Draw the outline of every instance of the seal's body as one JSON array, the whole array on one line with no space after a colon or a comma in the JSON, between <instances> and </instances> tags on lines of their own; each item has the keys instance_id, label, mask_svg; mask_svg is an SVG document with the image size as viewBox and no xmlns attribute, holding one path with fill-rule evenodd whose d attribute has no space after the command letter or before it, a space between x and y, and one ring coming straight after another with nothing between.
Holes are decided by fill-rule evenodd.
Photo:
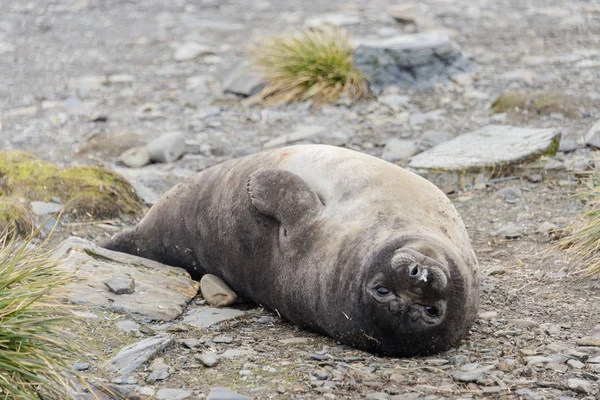
<instances>
[{"instance_id":1,"label":"seal's body","mask_svg":"<svg viewBox=\"0 0 600 400\"><path fill-rule=\"evenodd\" d=\"M121 233L105 244L105 248L137 255L184 268L197 280L207 272L221 277L242 297L272 310L298 325L325 333L345 344L386 355L407 356L437 352L457 342L467 331L477 314L479 299L477 262L461 218L447 197L431 183L413 173L374 157L350 150L324 145L301 145L267 151L229 161L203 171L169 190L133 230Z\"/></svg>"}]
</instances>

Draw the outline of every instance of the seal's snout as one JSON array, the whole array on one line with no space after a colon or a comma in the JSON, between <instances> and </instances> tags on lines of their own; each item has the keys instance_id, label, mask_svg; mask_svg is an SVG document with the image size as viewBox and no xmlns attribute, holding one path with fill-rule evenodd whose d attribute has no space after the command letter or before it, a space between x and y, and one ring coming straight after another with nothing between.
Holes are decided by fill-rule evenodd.
<instances>
[{"instance_id":1,"label":"seal's snout","mask_svg":"<svg viewBox=\"0 0 600 400\"><path fill-rule=\"evenodd\" d=\"M408 282L414 288L424 289L429 287L439 291L443 290L448 285L447 268L440 263L418 252L411 249L402 249L397 251L392 260L392 268L397 271L405 275Z\"/></svg>"}]
</instances>

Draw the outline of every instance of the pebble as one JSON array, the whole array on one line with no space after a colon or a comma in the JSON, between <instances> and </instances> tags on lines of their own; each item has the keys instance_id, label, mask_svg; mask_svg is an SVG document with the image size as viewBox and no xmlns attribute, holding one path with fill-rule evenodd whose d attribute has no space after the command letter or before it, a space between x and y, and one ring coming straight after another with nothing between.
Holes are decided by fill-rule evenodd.
<instances>
[{"instance_id":1,"label":"pebble","mask_svg":"<svg viewBox=\"0 0 600 400\"><path fill-rule=\"evenodd\" d=\"M323 361L330 359L331 357L330 355L326 354L316 354L314 353L309 356L312 360Z\"/></svg>"},{"instance_id":2,"label":"pebble","mask_svg":"<svg viewBox=\"0 0 600 400\"><path fill-rule=\"evenodd\" d=\"M119 161L128 167L133 168L140 168L149 164L150 164L151 160L150 155L146 147L134 147L123 152L119 157Z\"/></svg>"},{"instance_id":3,"label":"pebble","mask_svg":"<svg viewBox=\"0 0 600 400\"><path fill-rule=\"evenodd\" d=\"M265 317L261 317L256 321L260 324L270 324L275 322L275 318L274 318L270 316L263 316Z\"/></svg>"},{"instance_id":4,"label":"pebble","mask_svg":"<svg viewBox=\"0 0 600 400\"><path fill-rule=\"evenodd\" d=\"M507 323L510 327L510 325L523 329L528 329L535 328L539 327L539 323L538 323L534 321L523 319L509 319Z\"/></svg>"},{"instance_id":5,"label":"pebble","mask_svg":"<svg viewBox=\"0 0 600 400\"><path fill-rule=\"evenodd\" d=\"M179 389L164 388L156 391L156 400L184 400L190 398L192 395L185 390Z\"/></svg>"},{"instance_id":6,"label":"pebble","mask_svg":"<svg viewBox=\"0 0 600 400\"><path fill-rule=\"evenodd\" d=\"M138 383L138 379L136 376L130 375L126 375L122 376L118 376L112 379L111 378L111 382L116 384L123 385L133 385Z\"/></svg>"},{"instance_id":7,"label":"pebble","mask_svg":"<svg viewBox=\"0 0 600 400\"><path fill-rule=\"evenodd\" d=\"M63 205L51 202L31 201L31 207L32 211L35 215L42 216L53 214L63 209Z\"/></svg>"},{"instance_id":8,"label":"pebble","mask_svg":"<svg viewBox=\"0 0 600 400\"><path fill-rule=\"evenodd\" d=\"M593 357L588 359L587 362L593 364L600 364L600 354L599 356Z\"/></svg>"},{"instance_id":9,"label":"pebble","mask_svg":"<svg viewBox=\"0 0 600 400\"><path fill-rule=\"evenodd\" d=\"M224 307L233 304L237 299L237 294L220 278L214 275L206 274L202 276L200 283L200 288L202 295L209 305L216 307Z\"/></svg>"},{"instance_id":10,"label":"pebble","mask_svg":"<svg viewBox=\"0 0 600 400\"><path fill-rule=\"evenodd\" d=\"M585 137L585 141L586 145L597 148L600 148L600 120L599 120L595 122L595 123L589 130Z\"/></svg>"},{"instance_id":11,"label":"pebble","mask_svg":"<svg viewBox=\"0 0 600 400\"><path fill-rule=\"evenodd\" d=\"M171 163L179 159L184 154L186 145L185 142L185 135L180 132L171 132L163 135L153 140L147 144L147 149L151 160L158 163Z\"/></svg>"},{"instance_id":12,"label":"pebble","mask_svg":"<svg viewBox=\"0 0 600 400\"><path fill-rule=\"evenodd\" d=\"M451 358L451 362L456 365L461 366L470 362L469 357L465 355L456 355Z\"/></svg>"},{"instance_id":13,"label":"pebble","mask_svg":"<svg viewBox=\"0 0 600 400\"><path fill-rule=\"evenodd\" d=\"M131 334L138 331L140 327L137 323L131 320L124 320L117 322L115 326L119 329L120 329L124 331L129 334Z\"/></svg>"},{"instance_id":14,"label":"pebble","mask_svg":"<svg viewBox=\"0 0 600 400\"><path fill-rule=\"evenodd\" d=\"M514 204L515 203L519 200L523 198L523 194L521 190L519 188L513 187L506 187L501 189L496 192L496 196L502 199L508 203Z\"/></svg>"},{"instance_id":15,"label":"pebble","mask_svg":"<svg viewBox=\"0 0 600 400\"><path fill-rule=\"evenodd\" d=\"M558 226L549 222L544 222L538 227L537 231L538 233L543 235L547 235L552 231L558 229Z\"/></svg>"},{"instance_id":16,"label":"pebble","mask_svg":"<svg viewBox=\"0 0 600 400\"><path fill-rule=\"evenodd\" d=\"M383 150L381 158L386 161L390 162L405 161L418 152L418 147L414 142L410 140L406 140L402 139L392 138L386 144Z\"/></svg>"},{"instance_id":17,"label":"pebble","mask_svg":"<svg viewBox=\"0 0 600 400\"><path fill-rule=\"evenodd\" d=\"M156 358L152 363L149 368L148 368L151 372L146 379L146 383L152 383L163 380L167 379L171 374L171 368L166 364L162 358Z\"/></svg>"},{"instance_id":18,"label":"pebble","mask_svg":"<svg viewBox=\"0 0 600 400\"><path fill-rule=\"evenodd\" d=\"M576 344L580 346L585 346L600 347L600 336L596 337L587 337L579 339L576 340Z\"/></svg>"},{"instance_id":19,"label":"pebble","mask_svg":"<svg viewBox=\"0 0 600 400\"><path fill-rule=\"evenodd\" d=\"M497 318L498 314L498 312L496 311L487 311L479 314L479 316L481 319L490 320Z\"/></svg>"},{"instance_id":20,"label":"pebble","mask_svg":"<svg viewBox=\"0 0 600 400\"><path fill-rule=\"evenodd\" d=\"M523 359L527 362L527 366L532 366L549 363L553 361L551 358L540 356L532 356L530 357L526 357Z\"/></svg>"},{"instance_id":21,"label":"pebble","mask_svg":"<svg viewBox=\"0 0 600 400\"><path fill-rule=\"evenodd\" d=\"M90 366L88 363L79 361L77 361L73 363L73 369L77 371L85 371L89 370Z\"/></svg>"},{"instance_id":22,"label":"pebble","mask_svg":"<svg viewBox=\"0 0 600 400\"><path fill-rule=\"evenodd\" d=\"M518 225L514 223L510 222L505 224L497 230L493 235L509 239L515 239L519 238L523 236L523 229Z\"/></svg>"},{"instance_id":23,"label":"pebble","mask_svg":"<svg viewBox=\"0 0 600 400\"><path fill-rule=\"evenodd\" d=\"M366 395L366 399L375 400L389 400L389 396L387 393L381 392L373 392L375 393L370 393Z\"/></svg>"},{"instance_id":24,"label":"pebble","mask_svg":"<svg viewBox=\"0 0 600 400\"><path fill-rule=\"evenodd\" d=\"M465 382L476 382L480 381L484 379L484 375L481 371L477 370L473 370L469 371L456 371L452 373L453 378L458 381Z\"/></svg>"},{"instance_id":25,"label":"pebble","mask_svg":"<svg viewBox=\"0 0 600 400\"><path fill-rule=\"evenodd\" d=\"M135 289L135 281L130 278L111 278L104 281L103 282L111 292L118 295L129 294L134 293Z\"/></svg>"},{"instance_id":26,"label":"pebble","mask_svg":"<svg viewBox=\"0 0 600 400\"><path fill-rule=\"evenodd\" d=\"M380 103L385 105L395 112L399 112L403 111L410 101L410 97L397 94L389 94L378 97L378 100Z\"/></svg>"},{"instance_id":27,"label":"pebble","mask_svg":"<svg viewBox=\"0 0 600 400\"><path fill-rule=\"evenodd\" d=\"M230 336L222 335L220 335L215 337L211 340L215 343L223 343L228 344L232 343L234 339Z\"/></svg>"},{"instance_id":28,"label":"pebble","mask_svg":"<svg viewBox=\"0 0 600 400\"><path fill-rule=\"evenodd\" d=\"M569 153L574 151L577 150L578 146L577 142L574 140L565 139L567 140L561 140L560 142L558 151L561 152L565 153Z\"/></svg>"},{"instance_id":29,"label":"pebble","mask_svg":"<svg viewBox=\"0 0 600 400\"><path fill-rule=\"evenodd\" d=\"M245 97L252 96L260 92L266 85L266 80L254 74L250 70L250 66L248 62L243 62L233 69L226 77L223 83L223 89L225 93L230 93Z\"/></svg>"},{"instance_id":30,"label":"pebble","mask_svg":"<svg viewBox=\"0 0 600 400\"><path fill-rule=\"evenodd\" d=\"M179 46L176 50L174 54L174 59L180 62L193 60L200 56L209 54L214 53L213 49L209 45L200 44L196 42L185 42Z\"/></svg>"},{"instance_id":31,"label":"pebble","mask_svg":"<svg viewBox=\"0 0 600 400\"><path fill-rule=\"evenodd\" d=\"M568 371L568 366L564 364L560 364L555 362L551 362L546 364L546 368L560 373L564 373Z\"/></svg>"},{"instance_id":32,"label":"pebble","mask_svg":"<svg viewBox=\"0 0 600 400\"><path fill-rule=\"evenodd\" d=\"M206 400L249 400L249 397L233 392L225 388L221 387L214 387L209 394Z\"/></svg>"},{"instance_id":33,"label":"pebble","mask_svg":"<svg viewBox=\"0 0 600 400\"><path fill-rule=\"evenodd\" d=\"M588 394L592 392L592 386L591 382L585 380L574 378L570 378L572 379L568 379L567 384L569 388L576 392L584 394Z\"/></svg>"},{"instance_id":34,"label":"pebble","mask_svg":"<svg viewBox=\"0 0 600 400\"><path fill-rule=\"evenodd\" d=\"M185 338L187 339L183 339L181 342L184 346L190 349L194 349L202 345L204 343L200 341L200 340L192 338Z\"/></svg>"},{"instance_id":35,"label":"pebble","mask_svg":"<svg viewBox=\"0 0 600 400\"><path fill-rule=\"evenodd\" d=\"M585 364L579 361L574 359L571 359L567 361L567 364L573 368L578 369L582 369L585 365Z\"/></svg>"},{"instance_id":36,"label":"pebble","mask_svg":"<svg viewBox=\"0 0 600 400\"><path fill-rule=\"evenodd\" d=\"M326 371L324 370L320 370L312 373L313 376L320 380L324 381L329 379L330 378L330 374Z\"/></svg>"},{"instance_id":37,"label":"pebble","mask_svg":"<svg viewBox=\"0 0 600 400\"><path fill-rule=\"evenodd\" d=\"M203 365L210 368L218 364L219 359L216 353L211 351L206 351L199 354L197 354L196 357Z\"/></svg>"},{"instance_id":38,"label":"pebble","mask_svg":"<svg viewBox=\"0 0 600 400\"><path fill-rule=\"evenodd\" d=\"M354 14L336 13L327 13L323 14L320 14L310 17L305 20L304 25L307 28L314 28L326 26L326 25L335 27L339 27L359 24L361 20L359 16Z\"/></svg>"},{"instance_id":39,"label":"pebble","mask_svg":"<svg viewBox=\"0 0 600 400\"><path fill-rule=\"evenodd\" d=\"M423 151L436 146L447 141L452 139L453 137L449 132L443 131L439 131L429 130L425 131L417 143L417 145L420 151Z\"/></svg>"},{"instance_id":40,"label":"pebble","mask_svg":"<svg viewBox=\"0 0 600 400\"><path fill-rule=\"evenodd\" d=\"M318 125L298 125L292 133L282 135L265 143L262 148L266 149L275 148L284 145L289 144L313 137L326 131L325 127Z\"/></svg>"}]
</instances>

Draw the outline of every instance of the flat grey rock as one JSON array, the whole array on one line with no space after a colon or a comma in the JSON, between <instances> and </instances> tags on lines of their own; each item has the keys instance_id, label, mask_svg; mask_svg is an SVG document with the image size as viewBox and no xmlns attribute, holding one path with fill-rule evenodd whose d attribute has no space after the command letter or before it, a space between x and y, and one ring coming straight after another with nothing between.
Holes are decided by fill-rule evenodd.
<instances>
[{"instance_id":1,"label":"flat grey rock","mask_svg":"<svg viewBox=\"0 0 600 400\"><path fill-rule=\"evenodd\" d=\"M205 351L200 354L197 354L196 357L202 364L209 368L214 366L218 363L219 359L219 358L215 352L211 351Z\"/></svg>"},{"instance_id":2,"label":"flat grey rock","mask_svg":"<svg viewBox=\"0 0 600 400\"><path fill-rule=\"evenodd\" d=\"M376 94L383 87L393 85L425 85L441 79L448 79L451 75L471 69L471 62L462 53L459 46L446 35L439 32L428 32L415 34L394 36L382 39L358 42L354 52L354 60L358 68L362 70L370 79L370 83Z\"/></svg>"},{"instance_id":3,"label":"flat grey rock","mask_svg":"<svg viewBox=\"0 0 600 400\"><path fill-rule=\"evenodd\" d=\"M341 27L345 26L356 25L360 23L361 19L357 14L333 13L327 13L313 16L306 19L303 25L308 28L314 28L326 26Z\"/></svg>"},{"instance_id":4,"label":"flat grey rock","mask_svg":"<svg viewBox=\"0 0 600 400\"><path fill-rule=\"evenodd\" d=\"M181 44L176 50L174 54L174 59L180 62L193 60L198 57L202 55L213 54L214 50L210 46L191 41Z\"/></svg>"},{"instance_id":5,"label":"flat grey rock","mask_svg":"<svg viewBox=\"0 0 600 400\"><path fill-rule=\"evenodd\" d=\"M230 93L246 97L254 95L260 92L265 87L267 82L255 72L251 70L250 64L247 61L239 65L228 74L223 83L223 89L225 93Z\"/></svg>"},{"instance_id":6,"label":"flat grey rock","mask_svg":"<svg viewBox=\"0 0 600 400\"><path fill-rule=\"evenodd\" d=\"M225 388L221 387L214 387L209 394L206 400L249 400L249 397L231 391Z\"/></svg>"},{"instance_id":7,"label":"flat grey rock","mask_svg":"<svg viewBox=\"0 0 600 400\"><path fill-rule=\"evenodd\" d=\"M552 148L556 149L561 133L556 129L539 129L523 128L501 125L489 125L476 131L459 136L414 156L408 166L415 169L425 169L451 171L466 171L496 168L507 165L511 165L535 159L537 157L548 153Z\"/></svg>"},{"instance_id":8,"label":"flat grey rock","mask_svg":"<svg viewBox=\"0 0 600 400\"><path fill-rule=\"evenodd\" d=\"M246 314L244 312L236 309L227 308L223 308L201 307L202 308L193 309L184 317L183 322L190 325L203 329L225 321L237 318Z\"/></svg>"},{"instance_id":9,"label":"flat grey rock","mask_svg":"<svg viewBox=\"0 0 600 400\"><path fill-rule=\"evenodd\" d=\"M146 147L135 147L127 150L120 155L119 160L121 162L125 165L131 168L140 168L147 165L151 162L150 155Z\"/></svg>"},{"instance_id":10,"label":"flat grey rock","mask_svg":"<svg viewBox=\"0 0 600 400\"><path fill-rule=\"evenodd\" d=\"M384 147L381 158L386 161L390 162L405 161L418 152L418 146L412 141L403 139L393 138L388 141Z\"/></svg>"},{"instance_id":11,"label":"flat grey rock","mask_svg":"<svg viewBox=\"0 0 600 400\"><path fill-rule=\"evenodd\" d=\"M63 209L63 205L55 203L49 202L31 201L31 207L32 211L35 215L42 216L55 213Z\"/></svg>"},{"instance_id":12,"label":"flat grey rock","mask_svg":"<svg viewBox=\"0 0 600 400\"><path fill-rule=\"evenodd\" d=\"M121 375L129 374L134 371L144 363L151 359L159 352L163 350L174 342L172 335L163 335L142 340L124 348L112 359L107 363L106 367L107 371Z\"/></svg>"},{"instance_id":13,"label":"flat grey rock","mask_svg":"<svg viewBox=\"0 0 600 400\"><path fill-rule=\"evenodd\" d=\"M182 389L177 389L166 388L156 391L156 400L183 400L187 399L191 397L190 393Z\"/></svg>"},{"instance_id":14,"label":"flat grey rock","mask_svg":"<svg viewBox=\"0 0 600 400\"><path fill-rule=\"evenodd\" d=\"M192 280L184 269L164 265L157 262L127 254L107 250L83 239L73 237L61 242L52 255L59 261L58 268L75 273L79 280L65 287L63 295L65 299L76 304L96 307L130 315L132 318L143 321L170 321L180 316L186 306L197 293L199 286L198 282ZM104 282L108 279L131 280L135 280L135 290L132 294L120 295L112 292Z\"/></svg>"}]
</instances>

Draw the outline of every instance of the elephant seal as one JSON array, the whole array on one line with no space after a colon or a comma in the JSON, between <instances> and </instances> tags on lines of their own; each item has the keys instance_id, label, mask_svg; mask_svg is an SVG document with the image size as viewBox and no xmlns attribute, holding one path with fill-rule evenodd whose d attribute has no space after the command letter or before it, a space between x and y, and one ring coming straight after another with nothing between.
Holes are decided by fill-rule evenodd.
<instances>
[{"instance_id":1,"label":"elephant seal","mask_svg":"<svg viewBox=\"0 0 600 400\"><path fill-rule=\"evenodd\" d=\"M200 172L166 192L134 229L119 234L103 245L108 249L132 254L186 269L195 280L208 273L220 277L243 298L270 309L297 325L320 332L353 347L388 356L409 356L434 353L448 348L464 336L477 314L479 302L478 264L462 220L448 198L430 182L398 166L356 151L325 145L300 145L265 151L226 162Z\"/></svg>"}]
</instances>

